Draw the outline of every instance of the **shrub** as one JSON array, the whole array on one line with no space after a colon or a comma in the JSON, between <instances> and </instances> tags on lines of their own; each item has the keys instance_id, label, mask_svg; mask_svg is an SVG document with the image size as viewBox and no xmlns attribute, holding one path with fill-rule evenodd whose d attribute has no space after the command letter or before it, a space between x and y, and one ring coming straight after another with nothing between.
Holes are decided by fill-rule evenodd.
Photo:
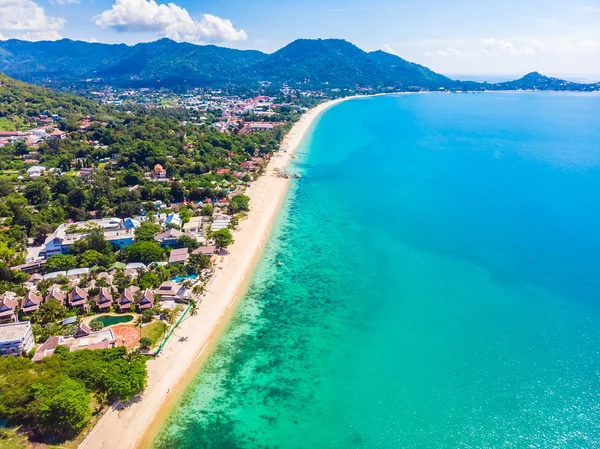
<instances>
[{"instance_id":1,"label":"shrub","mask_svg":"<svg viewBox=\"0 0 600 449\"><path fill-rule=\"evenodd\" d=\"M141 338L139 342L142 349L149 349L152 345L152 340L149 338L144 338L146 337L142 338Z\"/></svg>"},{"instance_id":2,"label":"shrub","mask_svg":"<svg viewBox=\"0 0 600 449\"><path fill-rule=\"evenodd\" d=\"M103 329L104 325L101 321L96 320L92 320L89 324L92 331L99 331Z\"/></svg>"}]
</instances>

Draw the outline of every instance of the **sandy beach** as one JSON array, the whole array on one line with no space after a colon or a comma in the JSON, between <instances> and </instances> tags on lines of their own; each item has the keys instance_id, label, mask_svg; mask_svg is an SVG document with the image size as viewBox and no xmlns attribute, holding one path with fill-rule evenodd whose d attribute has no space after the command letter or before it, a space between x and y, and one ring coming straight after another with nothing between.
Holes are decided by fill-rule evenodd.
<instances>
[{"instance_id":1,"label":"sandy beach","mask_svg":"<svg viewBox=\"0 0 600 449\"><path fill-rule=\"evenodd\" d=\"M229 249L230 253L219 262L216 275L211 282L195 316L186 318L175 332L159 356L148 362L148 386L143 396L109 409L79 447L83 449L124 449L149 447L165 418L196 373L226 325L238 302L243 296L250 280L254 269L285 197L291 180L278 177L275 172L285 168L313 122L327 108L344 100L340 99L324 103L305 113L288 134L282 145L282 149L272 157L265 174L252 184L247 193L250 198L251 211L234 233L235 243Z\"/></svg>"}]
</instances>

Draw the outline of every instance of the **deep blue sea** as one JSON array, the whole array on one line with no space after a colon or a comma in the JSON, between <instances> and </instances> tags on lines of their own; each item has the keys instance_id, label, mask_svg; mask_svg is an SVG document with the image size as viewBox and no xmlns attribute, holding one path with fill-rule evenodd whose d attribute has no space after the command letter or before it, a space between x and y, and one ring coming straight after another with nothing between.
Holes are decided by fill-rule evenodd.
<instances>
[{"instance_id":1,"label":"deep blue sea","mask_svg":"<svg viewBox=\"0 0 600 449\"><path fill-rule=\"evenodd\" d=\"M155 444L156 448L280 449L315 448L600 448L600 95L545 93L487 93L400 95L346 101L326 111L305 140L292 170L304 174L293 186L251 286L227 333L169 418Z\"/></svg>"}]
</instances>

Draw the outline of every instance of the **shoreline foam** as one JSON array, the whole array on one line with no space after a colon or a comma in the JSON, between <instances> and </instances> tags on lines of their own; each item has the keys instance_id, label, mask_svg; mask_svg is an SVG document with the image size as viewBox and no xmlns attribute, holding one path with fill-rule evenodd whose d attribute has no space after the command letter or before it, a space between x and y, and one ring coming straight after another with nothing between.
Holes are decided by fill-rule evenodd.
<instances>
[{"instance_id":1,"label":"shoreline foam","mask_svg":"<svg viewBox=\"0 0 600 449\"><path fill-rule=\"evenodd\" d=\"M148 386L141 398L108 410L79 446L82 449L125 449L150 447L161 426L218 341L218 336L224 331L240 300L244 295L251 278L288 191L290 180L275 176L275 169L285 169L311 126L326 109L345 100L357 97L348 97L321 104L304 114L287 135L282 145L282 149L272 157L264 174L250 186L247 193L251 200L251 211L234 234L236 243L229 249L230 253L218 265L216 276L211 282L195 316L186 318L176 330L171 339L157 358L148 362Z\"/></svg>"}]
</instances>

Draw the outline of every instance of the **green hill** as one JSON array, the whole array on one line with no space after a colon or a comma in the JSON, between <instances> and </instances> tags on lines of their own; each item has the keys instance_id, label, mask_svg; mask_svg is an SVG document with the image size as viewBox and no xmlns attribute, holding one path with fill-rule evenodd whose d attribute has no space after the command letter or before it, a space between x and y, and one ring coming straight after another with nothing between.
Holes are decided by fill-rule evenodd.
<instances>
[{"instance_id":1,"label":"green hill","mask_svg":"<svg viewBox=\"0 0 600 449\"><path fill-rule=\"evenodd\" d=\"M73 114L84 115L92 112L97 108L94 103L86 99L72 95L56 92L52 90L18 81L0 73L0 130L17 130L29 128L38 124L40 115L45 113L66 116Z\"/></svg>"},{"instance_id":2,"label":"green hill","mask_svg":"<svg viewBox=\"0 0 600 449\"><path fill-rule=\"evenodd\" d=\"M285 84L295 88L343 88L370 87L382 90L387 88L412 90L419 89L435 90L440 88L470 90L526 89L575 90L600 90L600 84L577 84L533 74L512 82L495 84L455 81L422 66L381 51L367 53L349 42L337 39L297 40L271 54L250 50L237 50L210 45L204 46L176 42L166 39L131 46L81 42L65 39L53 42L29 42L13 40L0 41L0 71L28 82L63 87L84 83L94 83L127 86L203 87L214 88L233 86L246 89L258 87L260 82L270 82L275 88Z\"/></svg>"}]
</instances>

